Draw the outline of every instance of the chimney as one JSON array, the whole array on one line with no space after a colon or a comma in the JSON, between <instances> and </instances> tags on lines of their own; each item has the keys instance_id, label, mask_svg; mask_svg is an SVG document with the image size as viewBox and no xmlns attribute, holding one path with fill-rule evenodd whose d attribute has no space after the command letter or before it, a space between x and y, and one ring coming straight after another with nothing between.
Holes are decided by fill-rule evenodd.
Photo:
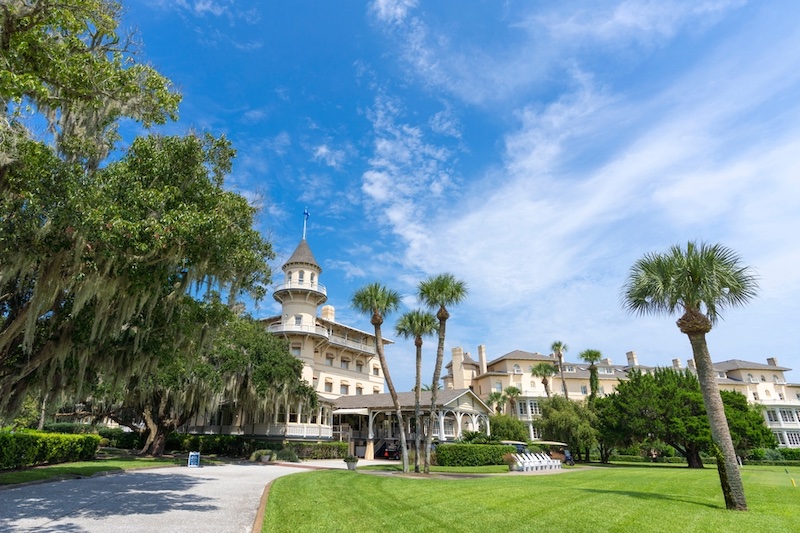
<instances>
[{"instance_id":1,"label":"chimney","mask_svg":"<svg viewBox=\"0 0 800 533\"><path fill-rule=\"evenodd\" d=\"M480 374L484 374L487 373L487 369L486 350L485 345L479 345L478 350L480 370Z\"/></svg>"},{"instance_id":2,"label":"chimney","mask_svg":"<svg viewBox=\"0 0 800 533\"><path fill-rule=\"evenodd\" d=\"M331 305L326 305L321 308L321 318L328 321L335 322L335 308Z\"/></svg>"},{"instance_id":3,"label":"chimney","mask_svg":"<svg viewBox=\"0 0 800 533\"><path fill-rule=\"evenodd\" d=\"M777 359L774 357L769 357L771 358L767 358L767 364L770 366L778 366Z\"/></svg>"},{"instance_id":4,"label":"chimney","mask_svg":"<svg viewBox=\"0 0 800 533\"><path fill-rule=\"evenodd\" d=\"M609 358L605 358L601 360L601 362L602 364L609 365L609 366L613 364L611 359Z\"/></svg>"},{"instance_id":5,"label":"chimney","mask_svg":"<svg viewBox=\"0 0 800 533\"><path fill-rule=\"evenodd\" d=\"M630 351L626 353L628 364L628 366L635 367L639 366L638 363L637 355L635 351Z\"/></svg>"},{"instance_id":6,"label":"chimney","mask_svg":"<svg viewBox=\"0 0 800 533\"><path fill-rule=\"evenodd\" d=\"M465 384L463 367L464 353L462 347L456 347L452 349L452 364L453 386L454 389L461 389L465 388Z\"/></svg>"},{"instance_id":7,"label":"chimney","mask_svg":"<svg viewBox=\"0 0 800 533\"><path fill-rule=\"evenodd\" d=\"M687 359L687 367L691 370L696 372L696 365L694 359Z\"/></svg>"},{"instance_id":8,"label":"chimney","mask_svg":"<svg viewBox=\"0 0 800 533\"><path fill-rule=\"evenodd\" d=\"M679 370L682 368L680 359L673 359L672 361L672 365L675 370Z\"/></svg>"}]
</instances>

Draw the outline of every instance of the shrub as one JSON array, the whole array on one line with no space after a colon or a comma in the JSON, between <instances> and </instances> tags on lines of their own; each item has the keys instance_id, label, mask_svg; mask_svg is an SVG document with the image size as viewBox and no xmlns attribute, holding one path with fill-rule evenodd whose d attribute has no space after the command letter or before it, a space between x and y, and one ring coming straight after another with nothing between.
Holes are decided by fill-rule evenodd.
<instances>
[{"instance_id":1,"label":"shrub","mask_svg":"<svg viewBox=\"0 0 800 533\"><path fill-rule=\"evenodd\" d=\"M284 446L293 450L299 458L306 459L328 459L343 458L348 455L349 446L347 442L319 442L315 443L303 442L290 442Z\"/></svg>"},{"instance_id":2,"label":"shrub","mask_svg":"<svg viewBox=\"0 0 800 533\"><path fill-rule=\"evenodd\" d=\"M507 454L516 452L515 446L502 445L460 444L444 444L437 447L437 464L440 466L470 466L499 465L506 464L503 457Z\"/></svg>"},{"instance_id":3,"label":"shrub","mask_svg":"<svg viewBox=\"0 0 800 533\"><path fill-rule=\"evenodd\" d=\"M255 462L260 462L262 456L267 456L271 457L273 453L272 450L264 449L257 449L250 454L249 460Z\"/></svg>"},{"instance_id":4,"label":"shrub","mask_svg":"<svg viewBox=\"0 0 800 533\"><path fill-rule=\"evenodd\" d=\"M283 448L277 452L277 460L281 461L296 462L300 462L300 461L297 455L292 449L288 448Z\"/></svg>"},{"instance_id":5,"label":"shrub","mask_svg":"<svg viewBox=\"0 0 800 533\"><path fill-rule=\"evenodd\" d=\"M144 435L133 431L126 431L121 428L115 428L101 427L96 429L100 437L108 439L110 447L122 449L140 449L144 444Z\"/></svg>"},{"instance_id":6,"label":"shrub","mask_svg":"<svg viewBox=\"0 0 800 533\"><path fill-rule=\"evenodd\" d=\"M779 448L778 450L781 454L784 460L795 461L800 460L800 448Z\"/></svg>"},{"instance_id":7,"label":"shrub","mask_svg":"<svg viewBox=\"0 0 800 533\"><path fill-rule=\"evenodd\" d=\"M58 434L29 431L15 433L0 433L0 469L9 469L51 463L49 464L93 459L100 441L100 437L96 435L84 435Z\"/></svg>"}]
</instances>

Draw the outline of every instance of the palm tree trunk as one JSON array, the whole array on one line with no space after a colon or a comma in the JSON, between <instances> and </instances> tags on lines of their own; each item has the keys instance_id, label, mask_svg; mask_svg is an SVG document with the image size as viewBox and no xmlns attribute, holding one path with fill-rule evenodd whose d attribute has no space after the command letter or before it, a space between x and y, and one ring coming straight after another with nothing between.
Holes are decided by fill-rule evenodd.
<instances>
[{"instance_id":1,"label":"palm tree trunk","mask_svg":"<svg viewBox=\"0 0 800 533\"><path fill-rule=\"evenodd\" d=\"M373 322L376 339L376 351L378 354L380 363L384 373L384 377L394 405L400 431L401 451L402 455L403 473L407 473L409 468L408 455L408 451L406 441L405 427L400 404L397 393L390 375L384 353L383 344L380 325Z\"/></svg>"},{"instance_id":2,"label":"palm tree trunk","mask_svg":"<svg viewBox=\"0 0 800 533\"><path fill-rule=\"evenodd\" d=\"M419 473L421 461L420 453L421 445L421 436L420 431L422 426L421 423L421 408L420 404L421 386L421 371L422 353L421 338L420 343L416 347L416 373L415 396L415 462L414 469L415 473Z\"/></svg>"},{"instance_id":3,"label":"palm tree trunk","mask_svg":"<svg viewBox=\"0 0 800 533\"><path fill-rule=\"evenodd\" d=\"M559 361L559 365L560 375L562 386L562 391L565 397L568 397L567 388L564 376L563 361L563 355L559 354L558 357Z\"/></svg>"},{"instance_id":4,"label":"palm tree trunk","mask_svg":"<svg viewBox=\"0 0 800 533\"><path fill-rule=\"evenodd\" d=\"M687 333L691 344L705 406L711 429L712 438L719 451L718 456L718 462L722 460L724 464L718 466L722 488L727 509L734 510L747 510L747 506L742 482L726 416L716 380L716 376L708 349L704 333Z\"/></svg>"},{"instance_id":5,"label":"palm tree trunk","mask_svg":"<svg viewBox=\"0 0 800 533\"><path fill-rule=\"evenodd\" d=\"M444 349L446 329L446 320L440 320L440 324L438 332L438 345L432 384L431 385L431 407L428 428L425 440L425 451L424 474L430 474L431 447L434 427L436 422L435 413L437 402L437 397L439 382L444 354Z\"/></svg>"}]
</instances>

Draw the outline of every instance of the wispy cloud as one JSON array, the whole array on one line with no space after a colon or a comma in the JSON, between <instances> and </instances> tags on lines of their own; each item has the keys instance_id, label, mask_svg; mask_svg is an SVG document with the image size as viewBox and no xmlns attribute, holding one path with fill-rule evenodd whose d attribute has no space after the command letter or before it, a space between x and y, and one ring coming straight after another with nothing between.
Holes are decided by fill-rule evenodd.
<instances>
[{"instance_id":1,"label":"wispy cloud","mask_svg":"<svg viewBox=\"0 0 800 533\"><path fill-rule=\"evenodd\" d=\"M312 159L315 161L320 162L330 167L337 169L341 167L345 160L346 154L344 150L336 150L331 148L326 144L321 144L314 147Z\"/></svg>"}]
</instances>

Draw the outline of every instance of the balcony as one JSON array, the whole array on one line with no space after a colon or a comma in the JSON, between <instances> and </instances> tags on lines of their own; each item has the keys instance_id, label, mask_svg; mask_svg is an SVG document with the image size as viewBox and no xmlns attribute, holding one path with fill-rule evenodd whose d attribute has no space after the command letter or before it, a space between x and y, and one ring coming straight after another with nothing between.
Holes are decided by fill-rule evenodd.
<instances>
[{"instance_id":1,"label":"balcony","mask_svg":"<svg viewBox=\"0 0 800 533\"><path fill-rule=\"evenodd\" d=\"M188 433L197 434L236 435L244 435L278 437L311 438L317 438L330 439L333 435L333 427L316 424L289 423L285 424L247 424L243 426L208 426L187 426Z\"/></svg>"},{"instance_id":2,"label":"balcony","mask_svg":"<svg viewBox=\"0 0 800 533\"><path fill-rule=\"evenodd\" d=\"M348 348L353 350L372 355L376 355L375 346L363 342L351 340L337 335L328 335L328 340L331 344Z\"/></svg>"},{"instance_id":3,"label":"balcony","mask_svg":"<svg viewBox=\"0 0 800 533\"><path fill-rule=\"evenodd\" d=\"M268 330L270 333L281 334L303 334L312 335L329 338L329 334L327 329L321 326L301 324L287 323L278 323L269 325Z\"/></svg>"},{"instance_id":4,"label":"balcony","mask_svg":"<svg viewBox=\"0 0 800 533\"><path fill-rule=\"evenodd\" d=\"M273 290L275 293L288 290L304 290L317 292L323 295L327 296L327 292L325 286L316 282L314 283L303 281L284 281L284 282L273 285Z\"/></svg>"}]
</instances>

